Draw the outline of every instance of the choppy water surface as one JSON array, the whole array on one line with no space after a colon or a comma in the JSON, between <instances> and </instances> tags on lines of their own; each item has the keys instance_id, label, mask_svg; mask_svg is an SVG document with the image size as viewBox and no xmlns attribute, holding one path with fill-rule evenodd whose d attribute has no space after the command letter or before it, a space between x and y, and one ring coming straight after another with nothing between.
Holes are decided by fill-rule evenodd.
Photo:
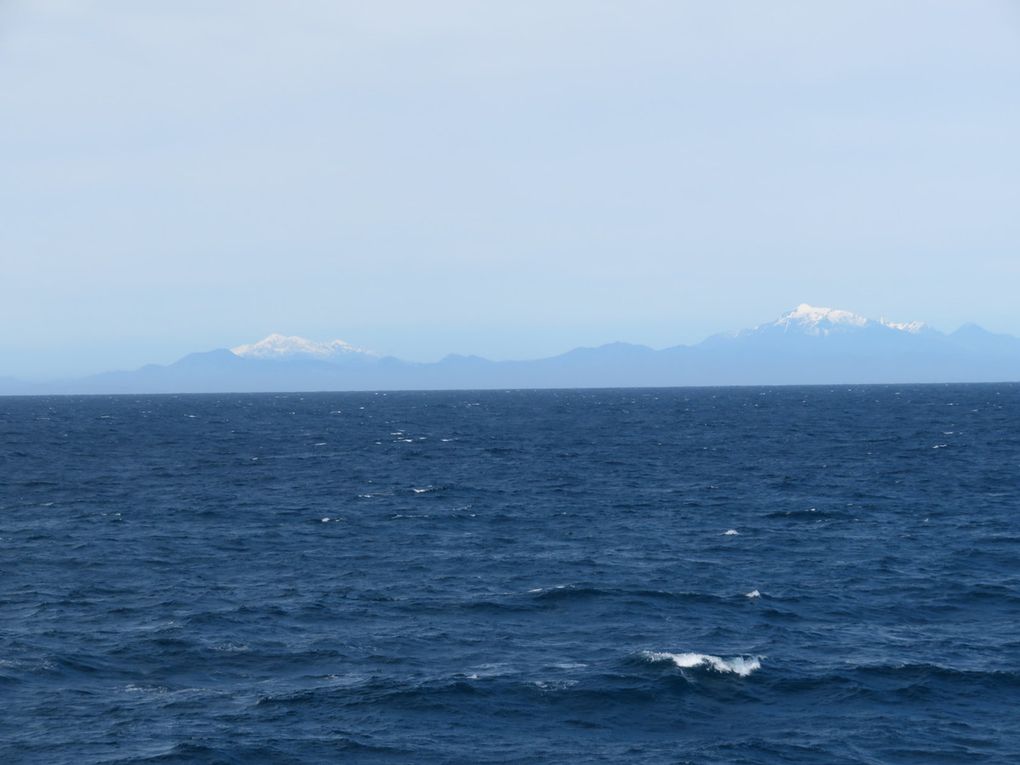
<instances>
[{"instance_id":1,"label":"choppy water surface","mask_svg":"<svg viewBox=\"0 0 1020 765\"><path fill-rule=\"evenodd\" d=\"M978 386L115 397L0 399L0 756L4 763L263 762L1017 763L1020 752L1020 386Z\"/></svg>"}]
</instances>

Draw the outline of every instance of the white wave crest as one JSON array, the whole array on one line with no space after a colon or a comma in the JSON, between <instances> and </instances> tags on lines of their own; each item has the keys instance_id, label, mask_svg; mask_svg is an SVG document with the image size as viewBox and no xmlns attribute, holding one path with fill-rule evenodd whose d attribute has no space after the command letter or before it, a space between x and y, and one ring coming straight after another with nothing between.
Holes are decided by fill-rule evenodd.
<instances>
[{"instance_id":1,"label":"white wave crest","mask_svg":"<svg viewBox=\"0 0 1020 765\"><path fill-rule=\"evenodd\" d=\"M642 655L650 662L672 662L676 667L684 669L703 667L707 667L721 673L732 673L742 677L747 677L761 666L759 657L748 657L740 656L729 658L725 658L713 655L689 652L685 653L674 653L645 651Z\"/></svg>"}]
</instances>

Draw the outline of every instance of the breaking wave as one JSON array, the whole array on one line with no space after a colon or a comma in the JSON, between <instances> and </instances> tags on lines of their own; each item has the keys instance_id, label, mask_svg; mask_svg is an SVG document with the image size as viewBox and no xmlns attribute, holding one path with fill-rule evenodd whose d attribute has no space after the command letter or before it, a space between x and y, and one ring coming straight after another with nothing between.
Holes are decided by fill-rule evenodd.
<instances>
[{"instance_id":1,"label":"breaking wave","mask_svg":"<svg viewBox=\"0 0 1020 765\"><path fill-rule=\"evenodd\" d=\"M675 666L682 669L707 668L720 673L731 673L745 678L761 667L760 657L746 656L738 656L730 658L725 658L715 655L690 652L677 653L644 651L642 657L652 663L670 662Z\"/></svg>"}]
</instances>

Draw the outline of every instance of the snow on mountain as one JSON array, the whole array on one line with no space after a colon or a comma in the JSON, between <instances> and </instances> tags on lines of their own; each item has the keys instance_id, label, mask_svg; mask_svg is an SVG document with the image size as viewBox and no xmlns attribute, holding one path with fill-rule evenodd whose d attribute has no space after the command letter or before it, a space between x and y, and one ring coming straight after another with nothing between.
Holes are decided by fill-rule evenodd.
<instances>
[{"instance_id":1,"label":"snow on mountain","mask_svg":"<svg viewBox=\"0 0 1020 765\"><path fill-rule=\"evenodd\" d=\"M970 324L947 336L919 322L899 323L883 319L873 320L851 312L802 304L778 319L740 332L713 336L700 343L657 350L621 343L578 349L545 359L498 362L475 357L451 356L435 363L409 363L365 351L340 340L321 342L273 333L257 343L191 354L167 366L149 365L133 371L106 373L77 380L30 383L0 379L0 394L240 392L358 390L460 390L524 388L599 388L740 385L993 382L1020 381L1020 338L991 333Z\"/></svg>"},{"instance_id":2,"label":"snow on mountain","mask_svg":"<svg viewBox=\"0 0 1020 765\"><path fill-rule=\"evenodd\" d=\"M791 325L813 334L826 334L828 330L837 326L850 327L865 327L870 323L868 319L848 311L814 306L807 304L801 304L794 310L785 314L772 324L789 329Z\"/></svg>"},{"instance_id":3,"label":"snow on mountain","mask_svg":"<svg viewBox=\"0 0 1020 765\"><path fill-rule=\"evenodd\" d=\"M875 321L849 311L801 304L775 321L755 328L749 333L759 333L763 331L773 331L778 328L785 332L794 332L814 336L823 336L857 330L881 327L911 334L916 334L928 329L927 325L918 321L899 323L882 319Z\"/></svg>"},{"instance_id":4,"label":"snow on mountain","mask_svg":"<svg viewBox=\"0 0 1020 765\"><path fill-rule=\"evenodd\" d=\"M878 322L886 327L911 334L918 334L925 331L931 331L931 328L926 323L921 321L901 322L893 322L882 318Z\"/></svg>"},{"instance_id":5,"label":"snow on mountain","mask_svg":"<svg viewBox=\"0 0 1020 765\"><path fill-rule=\"evenodd\" d=\"M328 361L349 360L357 358L366 359L373 359L379 356L374 352L359 348L339 339L323 342L318 342L297 336L287 336L276 332L255 343L240 345L230 350L239 357L263 360L281 360L298 358L313 359Z\"/></svg>"}]
</instances>

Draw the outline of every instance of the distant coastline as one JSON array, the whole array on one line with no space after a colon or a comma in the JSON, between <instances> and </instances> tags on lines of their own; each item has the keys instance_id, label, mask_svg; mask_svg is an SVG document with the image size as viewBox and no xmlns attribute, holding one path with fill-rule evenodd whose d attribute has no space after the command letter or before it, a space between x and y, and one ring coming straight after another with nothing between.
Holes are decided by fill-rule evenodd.
<instances>
[{"instance_id":1,"label":"distant coastline","mask_svg":"<svg viewBox=\"0 0 1020 765\"><path fill-rule=\"evenodd\" d=\"M131 371L111 372L69 380L32 382L0 377L0 395L192 393L613 388L960 383L1002 383L1020 380L1020 338L991 333L971 323L951 333L941 333L920 322L899 323L865 318L854 313L804 304L772 321L741 332L712 336L699 344L658 349L615 342L595 348L578 348L557 356L527 361L492 361L481 357L452 355L434 363L416 363L385 356L336 340L323 343L277 334L248 345L191 354L168 366L150 365Z\"/></svg>"}]
</instances>

